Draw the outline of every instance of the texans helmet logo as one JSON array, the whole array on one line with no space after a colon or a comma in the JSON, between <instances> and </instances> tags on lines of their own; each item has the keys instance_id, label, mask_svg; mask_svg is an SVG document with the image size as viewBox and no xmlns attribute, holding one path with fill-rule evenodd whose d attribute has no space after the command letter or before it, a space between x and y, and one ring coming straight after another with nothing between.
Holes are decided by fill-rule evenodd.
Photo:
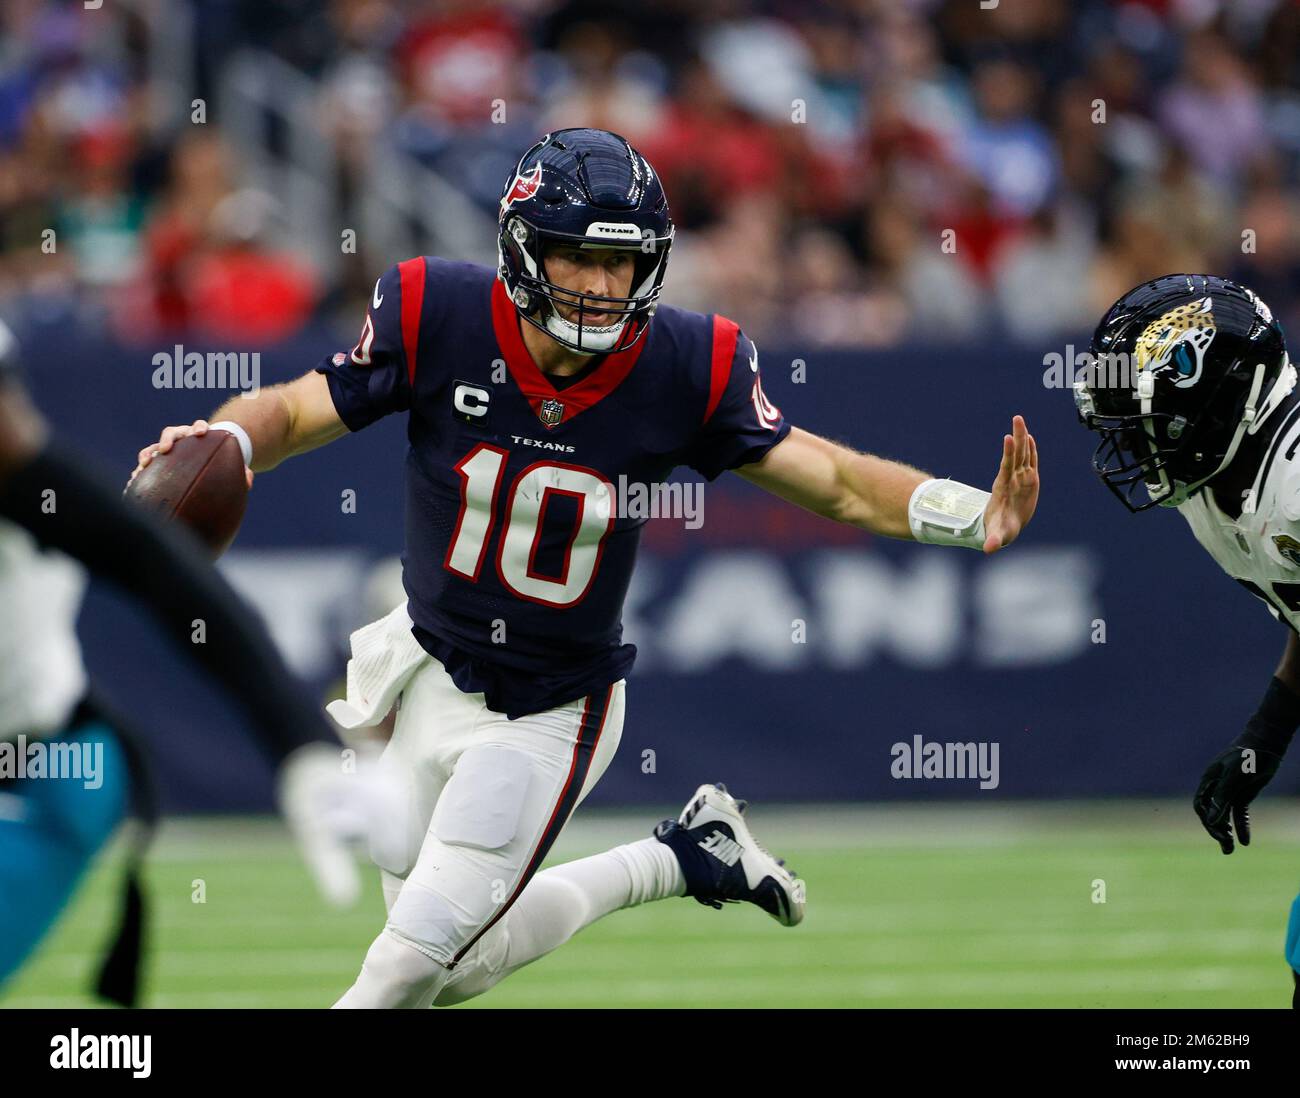
<instances>
[{"instance_id":1,"label":"texans helmet logo","mask_svg":"<svg viewBox=\"0 0 1300 1098\"><path fill-rule=\"evenodd\" d=\"M503 198L501 204L501 212L505 211L516 202L525 200L532 197L540 187L542 175L542 167L539 162L529 173L525 174L516 173L513 183Z\"/></svg>"}]
</instances>

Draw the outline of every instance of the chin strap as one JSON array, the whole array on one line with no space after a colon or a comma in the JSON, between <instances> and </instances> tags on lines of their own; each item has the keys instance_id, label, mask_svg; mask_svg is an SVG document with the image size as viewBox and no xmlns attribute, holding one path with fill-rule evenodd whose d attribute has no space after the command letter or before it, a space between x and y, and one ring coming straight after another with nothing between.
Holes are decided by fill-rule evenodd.
<instances>
[{"instance_id":1,"label":"chin strap","mask_svg":"<svg viewBox=\"0 0 1300 1098\"><path fill-rule=\"evenodd\" d=\"M1262 401L1253 422L1248 429L1247 433L1254 436L1272 414L1295 389L1297 382L1297 369L1289 360L1289 356L1284 359L1283 367L1276 382Z\"/></svg>"},{"instance_id":2,"label":"chin strap","mask_svg":"<svg viewBox=\"0 0 1300 1098\"><path fill-rule=\"evenodd\" d=\"M614 324L606 327L580 326L559 316L552 303L549 307L549 314L544 323L548 332L579 354L591 356L610 352L616 346L629 318L625 317ZM581 350L572 345L579 340L580 336L584 345Z\"/></svg>"}]
</instances>

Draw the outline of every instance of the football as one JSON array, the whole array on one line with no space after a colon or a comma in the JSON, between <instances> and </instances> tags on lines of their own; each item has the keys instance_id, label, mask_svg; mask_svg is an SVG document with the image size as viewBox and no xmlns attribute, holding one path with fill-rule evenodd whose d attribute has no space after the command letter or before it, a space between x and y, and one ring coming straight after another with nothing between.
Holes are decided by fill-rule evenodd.
<instances>
[{"instance_id":1,"label":"football","mask_svg":"<svg viewBox=\"0 0 1300 1098\"><path fill-rule=\"evenodd\" d=\"M243 457L237 438L218 428L199 436L188 436L177 441L170 452L156 456L126 489L125 495L149 511L167 520L178 520L190 528L208 548L215 559L227 550L237 534L246 509L248 488Z\"/></svg>"}]
</instances>

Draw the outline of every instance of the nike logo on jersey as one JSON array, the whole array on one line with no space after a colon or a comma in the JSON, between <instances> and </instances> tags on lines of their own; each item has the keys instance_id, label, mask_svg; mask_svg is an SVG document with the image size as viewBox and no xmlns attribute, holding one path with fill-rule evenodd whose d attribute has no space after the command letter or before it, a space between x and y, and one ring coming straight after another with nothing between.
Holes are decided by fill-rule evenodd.
<instances>
[{"instance_id":1,"label":"nike logo on jersey","mask_svg":"<svg viewBox=\"0 0 1300 1098\"><path fill-rule=\"evenodd\" d=\"M743 848L734 840L729 838L720 831L715 829L710 836L696 844L728 866L734 866L743 853Z\"/></svg>"},{"instance_id":2,"label":"nike logo on jersey","mask_svg":"<svg viewBox=\"0 0 1300 1098\"><path fill-rule=\"evenodd\" d=\"M383 297L379 291L380 280L377 280L375 285L372 304L373 308L377 309L382 305Z\"/></svg>"},{"instance_id":3,"label":"nike logo on jersey","mask_svg":"<svg viewBox=\"0 0 1300 1098\"><path fill-rule=\"evenodd\" d=\"M751 349L752 353L749 359L749 365L752 372L757 373L758 371L758 353L755 345L751 344Z\"/></svg>"}]
</instances>

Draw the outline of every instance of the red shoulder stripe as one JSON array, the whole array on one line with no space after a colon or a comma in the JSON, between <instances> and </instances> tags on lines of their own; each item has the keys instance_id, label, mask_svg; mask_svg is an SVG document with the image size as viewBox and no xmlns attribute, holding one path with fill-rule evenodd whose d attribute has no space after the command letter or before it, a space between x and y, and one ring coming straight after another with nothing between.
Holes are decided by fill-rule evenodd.
<instances>
[{"instance_id":1,"label":"red shoulder stripe","mask_svg":"<svg viewBox=\"0 0 1300 1098\"><path fill-rule=\"evenodd\" d=\"M425 292L426 265L423 257L417 257L398 264L401 298L401 323L403 342L407 365L409 383L413 390L416 368L420 321Z\"/></svg>"},{"instance_id":2,"label":"red shoulder stripe","mask_svg":"<svg viewBox=\"0 0 1300 1098\"><path fill-rule=\"evenodd\" d=\"M707 423L720 402L728 381L739 335L739 328L736 323L720 315L714 315L713 322L710 391L708 403L702 423Z\"/></svg>"},{"instance_id":3,"label":"red shoulder stripe","mask_svg":"<svg viewBox=\"0 0 1300 1098\"><path fill-rule=\"evenodd\" d=\"M519 389L539 416L542 402L548 399L559 399L563 405L562 422L566 422L610 394L629 374L649 340L648 335L630 348L607 354L594 371L581 381L558 391L536 365L524 342L515 308L501 280L496 278L493 283L491 294L492 321L497 341L507 366Z\"/></svg>"}]
</instances>

